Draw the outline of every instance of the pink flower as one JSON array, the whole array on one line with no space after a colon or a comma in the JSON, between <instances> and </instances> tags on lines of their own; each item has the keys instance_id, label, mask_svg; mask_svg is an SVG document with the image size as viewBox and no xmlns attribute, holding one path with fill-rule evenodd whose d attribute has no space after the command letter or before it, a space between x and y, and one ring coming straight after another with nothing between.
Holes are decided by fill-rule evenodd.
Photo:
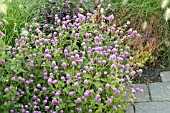
<instances>
[{"instance_id":1,"label":"pink flower","mask_svg":"<svg viewBox=\"0 0 170 113\"><path fill-rule=\"evenodd\" d=\"M66 63L64 61L62 64L62 68L65 69L66 69Z\"/></svg>"}]
</instances>

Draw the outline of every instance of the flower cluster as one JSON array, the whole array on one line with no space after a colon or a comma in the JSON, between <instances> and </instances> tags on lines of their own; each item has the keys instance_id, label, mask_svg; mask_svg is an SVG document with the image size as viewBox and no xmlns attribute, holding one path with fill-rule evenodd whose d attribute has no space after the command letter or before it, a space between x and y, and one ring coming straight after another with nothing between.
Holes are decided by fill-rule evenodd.
<instances>
[{"instance_id":1,"label":"flower cluster","mask_svg":"<svg viewBox=\"0 0 170 113\"><path fill-rule=\"evenodd\" d=\"M129 31L125 31L116 26L116 24L112 24L114 17L113 15L108 17L102 16L102 20L101 24L95 24L95 20L99 12L95 11L95 13L87 13L87 15L78 14L74 16L74 22L71 21L69 16L67 15L65 21L61 21L58 17L58 15L55 15L55 20L54 25L58 24L56 27L45 24L42 32L40 25L36 24L36 18L34 18L34 23L30 25L25 24L25 28L22 28L21 39L15 39L15 46L6 52L6 58L1 60L0 64L1 74L3 79L0 82L4 84L0 90L1 94L0 98L2 105L0 109L10 109L10 113L18 112L29 113L52 112L50 113L88 112L110 112L123 111L128 104L133 104L136 98L134 95L139 92L143 92L143 90L138 88L133 87L131 79L138 73L142 73L142 69L136 70L134 67L140 66L137 62L133 64L131 63L134 55L125 43L130 37L138 37L139 34L131 29ZM44 32L48 30L54 31L48 34Z\"/></svg>"}]
</instances>

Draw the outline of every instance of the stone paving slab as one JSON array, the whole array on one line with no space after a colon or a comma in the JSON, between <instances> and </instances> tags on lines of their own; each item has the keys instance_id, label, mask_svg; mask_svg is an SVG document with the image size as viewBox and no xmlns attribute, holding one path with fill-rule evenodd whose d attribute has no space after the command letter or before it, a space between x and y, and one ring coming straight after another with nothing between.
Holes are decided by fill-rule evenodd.
<instances>
[{"instance_id":1,"label":"stone paving slab","mask_svg":"<svg viewBox=\"0 0 170 113\"><path fill-rule=\"evenodd\" d=\"M139 87L139 88L144 90L144 92L142 93L137 93L137 95L140 94L139 97L138 96L136 102L145 102L150 101L150 98L148 88L146 84L137 84L136 83L135 88Z\"/></svg>"},{"instance_id":2,"label":"stone paving slab","mask_svg":"<svg viewBox=\"0 0 170 113\"><path fill-rule=\"evenodd\" d=\"M137 103L135 107L135 113L170 113L170 102L148 102L144 103Z\"/></svg>"},{"instance_id":3,"label":"stone paving slab","mask_svg":"<svg viewBox=\"0 0 170 113\"><path fill-rule=\"evenodd\" d=\"M170 82L170 71L164 71L160 73L160 75L163 83L164 82Z\"/></svg>"},{"instance_id":4,"label":"stone paving slab","mask_svg":"<svg viewBox=\"0 0 170 113\"><path fill-rule=\"evenodd\" d=\"M126 113L134 113L134 107L132 105L128 105L126 109Z\"/></svg>"},{"instance_id":5,"label":"stone paving slab","mask_svg":"<svg viewBox=\"0 0 170 113\"><path fill-rule=\"evenodd\" d=\"M170 83L166 83L168 82L164 83L153 83L149 84L149 88L151 96L151 100L154 101L170 101Z\"/></svg>"}]
</instances>

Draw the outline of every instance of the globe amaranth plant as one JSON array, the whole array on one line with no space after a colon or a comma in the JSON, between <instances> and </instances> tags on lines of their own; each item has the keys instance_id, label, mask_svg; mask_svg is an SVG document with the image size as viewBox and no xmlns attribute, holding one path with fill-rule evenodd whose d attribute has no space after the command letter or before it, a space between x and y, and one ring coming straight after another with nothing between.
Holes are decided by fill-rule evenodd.
<instances>
[{"instance_id":1,"label":"globe amaranth plant","mask_svg":"<svg viewBox=\"0 0 170 113\"><path fill-rule=\"evenodd\" d=\"M113 14L108 17L102 16L102 20L101 24L95 24L96 15L101 12L94 11L94 13L87 13L87 15L78 14L74 16L75 21L71 22L70 17L66 15L66 20L61 22L61 21L56 14L54 25L57 24L57 28L56 28L45 23L43 32L40 27L36 22L36 17L32 25L25 24L25 28L22 28L21 39L15 39L15 46L8 51L6 51L6 57L0 61L1 77L0 82L1 84L0 93L0 110L13 112L34 113L48 112L54 113L61 112L59 113L81 112L88 113L86 112L107 113L122 113L128 104L132 104L135 102L136 98L135 94L139 92L143 92L143 90L138 88L134 88L131 79L138 73L142 73L142 69L134 70L134 67L140 66L137 62L132 64L133 54L130 50L130 48L124 44L124 40L133 37L140 36L136 31L129 31L127 32L122 30L114 24L111 24L114 18ZM46 28L54 31L48 34L44 32ZM78 42L81 46L77 46Z\"/></svg>"}]
</instances>

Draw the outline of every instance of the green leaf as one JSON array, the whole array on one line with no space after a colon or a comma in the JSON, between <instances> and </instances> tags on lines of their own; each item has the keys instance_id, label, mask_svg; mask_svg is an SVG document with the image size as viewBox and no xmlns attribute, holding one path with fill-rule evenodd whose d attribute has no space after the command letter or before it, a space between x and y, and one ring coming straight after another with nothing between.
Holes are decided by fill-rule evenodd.
<instances>
[{"instance_id":1,"label":"green leaf","mask_svg":"<svg viewBox=\"0 0 170 113\"><path fill-rule=\"evenodd\" d=\"M102 113L102 109L100 108L96 110L95 113Z\"/></svg>"},{"instance_id":2,"label":"green leaf","mask_svg":"<svg viewBox=\"0 0 170 113\"><path fill-rule=\"evenodd\" d=\"M93 109L94 109L98 108L95 106L90 107Z\"/></svg>"},{"instance_id":3,"label":"green leaf","mask_svg":"<svg viewBox=\"0 0 170 113\"><path fill-rule=\"evenodd\" d=\"M98 88L98 87L101 85L97 82L92 83Z\"/></svg>"},{"instance_id":4,"label":"green leaf","mask_svg":"<svg viewBox=\"0 0 170 113\"><path fill-rule=\"evenodd\" d=\"M13 70L17 67L15 65L11 65L10 68L12 70Z\"/></svg>"},{"instance_id":5,"label":"green leaf","mask_svg":"<svg viewBox=\"0 0 170 113\"><path fill-rule=\"evenodd\" d=\"M0 59L3 59L5 56L5 50L6 46L4 41L0 38Z\"/></svg>"},{"instance_id":6,"label":"green leaf","mask_svg":"<svg viewBox=\"0 0 170 113\"><path fill-rule=\"evenodd\" d=\"M115 88L115 84L111 84L111 86L110 84L111 88Z\"/></svg>"},{"instance_id":7,"label":"green leaf","mask_svg":"<svg viewBox=\"0 0 170 113\"><path fill-rule=\"evenodd\" d=\"M76 105L74 103L70 103L69 102L68 107L72 107Z\"/></svg>"},{"instance_id":8,"label":"green leaf","mask_svg":"<svg viewBox=\"0 0 170 113\"><path fill-rule=\"evenodd\" d=\"M91 76L87 74L83 75L84 78L91 78Z\"/></svg>"}]
</instances>

